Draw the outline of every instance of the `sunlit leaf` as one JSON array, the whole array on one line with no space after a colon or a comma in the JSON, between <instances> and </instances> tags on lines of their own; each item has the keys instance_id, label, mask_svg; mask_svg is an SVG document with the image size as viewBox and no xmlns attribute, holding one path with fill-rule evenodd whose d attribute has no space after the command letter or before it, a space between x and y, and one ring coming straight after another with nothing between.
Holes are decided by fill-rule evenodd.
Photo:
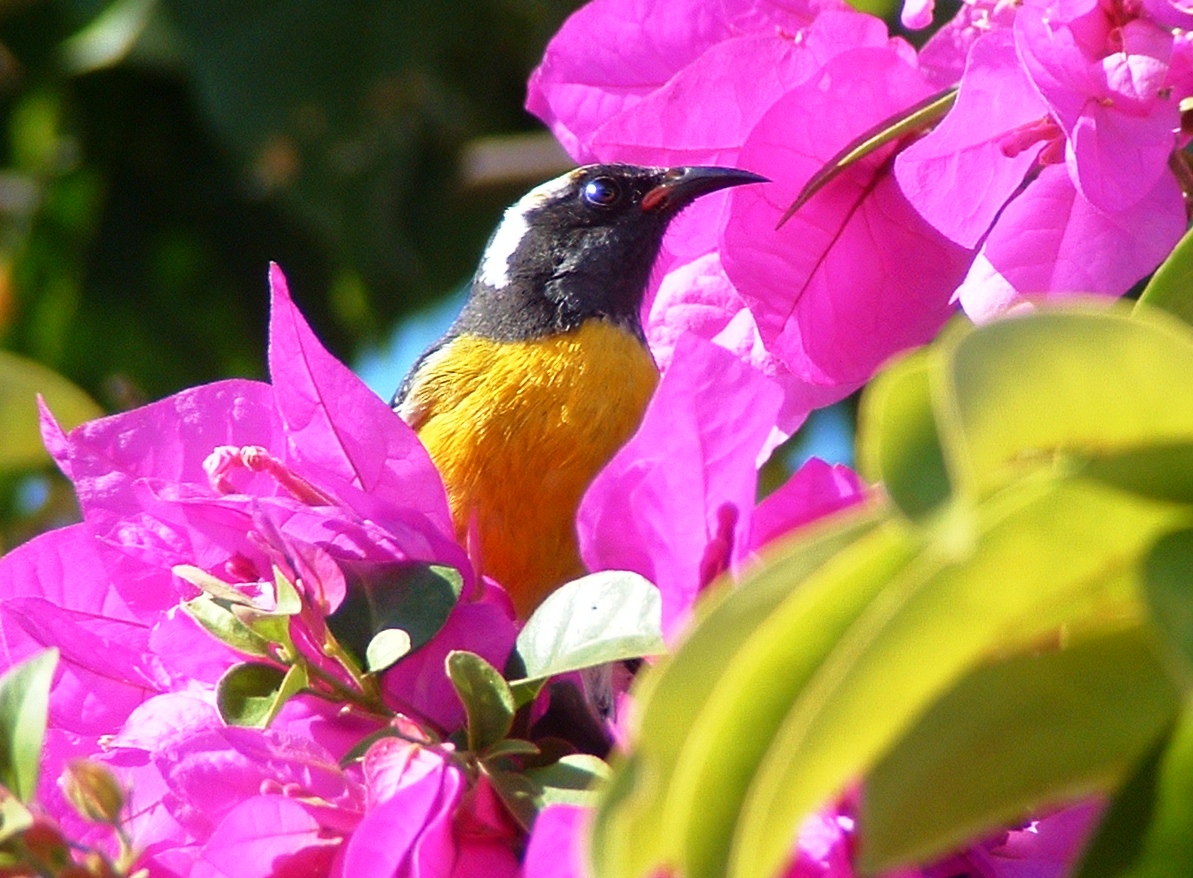
<instances>
[{"instance_id":1,"label":"sunlit leaf","mask_svg":"<svg viewBox=\"0 0 1193 878\"><path fill-rule=\"evenodd\" d=\"M263 728L267 727L288 700L304 688L308 682L302 665L295 665L284 671L276 666L250 662L233 665L219 680L216 690L216 701L221 717L230 725Z\"/></svg>"},{"instance_id":2,"label":"sunlit leaf","mask_svg":"<svg viewBox=\"0 0 1193 878\"><path fill-rule=\"evenodd\" d=\"M482 754L488 747L501 741L510 731L515 711L514 699L509 686L499 672L481 657L471 652L456 650L448 654L446 661L447 673L467 713L468 739L469 751Z\"/></svg>"},{"instance_id":3,"label":"sunlit leaf","mask_svg":"<svg viewBox=\"0 0 1193 878\"><path fill-rule=\"evenodd\" d=\"M933 389L935 408L954 483L981 492L1019 473L1074 455L1078 458L1112 456L1158 445L1193 442L1193 408L1185 403L1193 396L1193 332L1173 318L1156 311L1136 313L1133 318L1121 309L1091 306L1085 310L1043 311L1027 317L1002 320L973 331L955 325L941 345Z\"/></svg>"},{"instance_id":4,"label":"sunlit leaf","mask_svg":"<svg viewBox=\"0 0 1193 878\"><path fill-rule=\"evenodd\" d=\"M937 430L930 392L931 359L936 351L926 349L906 357L879 375L866 390L859 413L858 458L861 472L870 482L880 482L897 506L908 516L917 517L938 508L949 496L951 489L947 467Z\"/></svg>"},{"instance_id":5,"label":"sunlit leaf","mask_svg":"<svg viewBox=\"0 0 1193 878\"><path fill-rule=\"evenodd\" d=\"M1170 731L1141 759L1108 808L1094 837L1088 845L1074 874L1078 878L1166 878L1186 875L1193 860L1193 707L1186 704L1183 713Z\"/></svg>"},{"instance_id":6,"label":"sunlit leaf","mask_svg":"<svg viewBox=\"0 0 1193 878\"><path fill-rule=\"evenodd\" d=\"M707 706L714 681L748 634L761 625L804 579L833 559L835 555L855 541L861 540L874 528L876 513L867 511L827 533L814 531L800 539L770 547L766 576L761 573L740 589L721 591L697 607L697 613L707 621L691 631L678 660L664 658L651 672L641 676L637 692L643 707L634 745L619 762L619 767L604 795L606 804L598 811L593 830L592 855L601 875L644 875L661 859L673 858L680 840L664 832L660 805L679 761L686 731ZM642 783L641 772L650 771L650 784ZM750 746L751 735L734 745ZM891 535L877 537L885 546ZM720 802L702 803L714 808Z\"/></svg>"},{"instance_id":7,"label":"sunlit leaf","mask_svg":"<svg viewBox=\"0 0 1193 878\"><path fill-rule=\"evenodd\" d=\"M411 640L409 634L401 629L395 628L389 628L378 632L370 642L366 650L366 667L370 673L378 673L395 664L411 650Z\"/></svg>"},{"instance_id":8,"label":"sunlit leaf","mask_svg":"<svg viewBox=\"0 0 1193 878\"><path fill-rule=\"evenodd\" d=\"M557 589L536 609L518 636L517 649L524 671L523 679L514 682L523 702L536 690L528 684L559 674L626 659L659 654L665 651L661 627L661 600L658 588L638 574L625 571L604 571L580 578Z\"/></svg>"},{"instance_id":9,"label":"sunlit leaf","mask_svg":"<svg viewBox=\"0 0 1193 878\"><path fill-rule=\"evenodd\" d=\"M1180 693L1151 647L1146 628L1137 626L1078 641L1068 648L1025 656L973 671L931 707L868 774L860 827L862 869L871 873L933 859L1000 824L1011 824L1039 807L1108 788L1158 739L1180 708Z\"/></svg>"},{"instance_id":10,"label":"sunlit leaf","mask_svg":"<svg viewBox=\"0 0 1193 878\"><path fill-rule=\"evenodd\" d=\"M1187 324L1193 324L1193 231L1189 231L1155 272L1140 296L1136 308L1141 311L1151 308L1162 309L1179 318Z\"/></svg>"},{"instance_id":11,"label":"sunlit leaf","mask_svg":"<svg viewBox=\"0 0 1193 878\"><path fill-rule=\"evenodd\" d=\"M24 802L30 802L36 793L42 749L47 722L50 690L59 655L57 649L47 649L7 670L0 679L0 784Z\"/></svg>"},{"instance_id":12,"label":"sunlit leaf","mask_svg":"<svg viewBox=\"0 0 1193 878\"><path fill-rule=\"evenodd\" d=\"M37 399L39 393L64 429L69 429L85 421L100 417L104 412L85 393L56 372L33 361L5 351L0 351L0 472L43 465L50 460L41 440Z\"/></svg>"},{"instance_id":13,"label":"sunlit leaf","mask_svg":"<svg viewBox=\"0 0 1193 878\"><path fill-rule=\"evenodd\" d=\"M206 593L189 601L183 602L181 606L184 612L198 623L201 627L218 640L238 651L247 655L267 658L270 654L269 640L255 632L229 609L219 603Z\"/></svg>"}]
</instances>

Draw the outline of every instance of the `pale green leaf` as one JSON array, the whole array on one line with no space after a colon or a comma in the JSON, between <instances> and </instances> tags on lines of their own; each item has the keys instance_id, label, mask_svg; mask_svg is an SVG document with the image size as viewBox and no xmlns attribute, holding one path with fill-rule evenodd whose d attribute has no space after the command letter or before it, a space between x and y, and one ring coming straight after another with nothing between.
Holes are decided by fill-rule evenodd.
<instances>
[{"instance_id":1,"label":"pale green leaf","mask_svg":"<svg viewBox=\"0 0 1193 878\"><path fill-rule=\"evenodd\" d=\"M661 601L658 588L639 575L628 571L603 571L569 582L553 592L534 612L517 637L517 647L525 672L524 680L541 680L554 675L620 660L658 654L665 651L661 628Z\"/></svg>"},{"instance_id":2,"label":"pale green leaf","mask_svg":"<svg viewBox=\"0 0 1193 878\"><path fill-rule=\"evenodd\" d=\"M50 690L59 656L58 649L47 649L8 669L0 679L0 783L23 802L28 803L36 795L42 747L47 723Z\"/></svg>"},{"instance_id":3,"label":"pale green leaf","mask_svg":"<svg viewBox=\"0 0 1193 878\"><path fill-rule=\"evenodd\" d=\"M466 651L456 650L449 653L446 660L446 672L467 713L468 749L474 753L482 753L489 747L501 741L510 731L516 707L509 686L499 672L480 656Z\"/></svg>"},{"instance_id":4,"label":"pale green leaf","mask_svg":"<svg viewBox=\"0 0 1193 878\"><path fill-rule=\"evenodd\" d=\"M1180 696L1142 626L1137 626L1083 639L1064 649L1023 656L973 671L931 707L881 760L867 778L860 831L863 870L872 873L932 860L995 827L1010 824L1041 807L1110 788L1165 730L1180 708Z\"/></svg>"},{"instance_id":5,"label":"pale green leaf","mask_svg":"<svg viewBox=\"0 0 1193 878\"><path fill-rule=\"evenodd\" d=\"M70 429L83 422L103 416L103 412L90 397L58 373L29 359L0 350L0 472L35 467L49 462L49 456L43 445L40 432L37 396L41 395L63 429Z\"/></svg>"}]
</instances>

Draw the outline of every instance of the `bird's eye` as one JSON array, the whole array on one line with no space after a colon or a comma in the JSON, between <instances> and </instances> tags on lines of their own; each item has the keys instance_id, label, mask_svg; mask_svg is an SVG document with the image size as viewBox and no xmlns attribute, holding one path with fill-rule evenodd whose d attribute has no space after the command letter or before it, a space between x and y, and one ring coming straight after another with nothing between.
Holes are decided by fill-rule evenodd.
<instances>
[{"instance_id":1,"label":"bird's eye","mask_svg":"<svg viewBox=\"0 0 1193 878\"><path fill-rule=\"evenodd\" d=\"M585 201L593 205L601 207L609 207L616 203L621 197L622 191L617 181L609 177L597 177L586 183L582 190L582 195Z\"/></svg>"}]
</instances>

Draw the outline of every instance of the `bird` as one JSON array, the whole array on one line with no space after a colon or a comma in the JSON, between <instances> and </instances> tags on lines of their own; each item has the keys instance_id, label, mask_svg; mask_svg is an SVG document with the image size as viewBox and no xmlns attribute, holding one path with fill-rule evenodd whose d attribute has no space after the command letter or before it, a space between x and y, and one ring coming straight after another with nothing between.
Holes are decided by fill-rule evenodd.
<instances>
[{"instance_id":1,"label":"bird","mask_svg":"<svg viewBox=\"0 0 1193 878\"><path fill-rule=\"evenodd\" d=\"M503 585L522 621L558 586L583 574L574 521L583 493L597 474L635 432L660 378L648 345L639 312L670 220L699 197L723 189L767 180L748 171L716 166L656 167L605 163L582 166L533 188L506 210L483 252L461 312L444 335L422 352L394 395L390 405L417 434L443 478L457 536L481 571Z\"/></svg>"}]
</instances>

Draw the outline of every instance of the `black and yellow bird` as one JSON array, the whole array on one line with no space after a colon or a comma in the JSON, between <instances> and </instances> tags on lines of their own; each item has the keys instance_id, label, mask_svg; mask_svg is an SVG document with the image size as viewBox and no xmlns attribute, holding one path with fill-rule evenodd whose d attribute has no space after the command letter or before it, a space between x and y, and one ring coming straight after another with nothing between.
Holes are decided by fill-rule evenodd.
<instances>
[{"instance_id":1,"label":"black and yellow bird","mask_svg":"<svg viewBox=\"0 0 1193 878\"><path fill-rule=\"evenodd\" d=\"M505 586L523 619L557 586L582 573L573 523L581 496L594 477L637 428L658 380L658 371L645 342L639 311L668 222L699 196L728 187L765 180L754 173L719 167L646 168L619 163L584 166L535 188L508 209L486 247L465 307L448 332L421 356L393 398L393 407L417 432L443 477L459 539L479 538L472 547L483 571Z\"/></svg>"}]
</instances>

